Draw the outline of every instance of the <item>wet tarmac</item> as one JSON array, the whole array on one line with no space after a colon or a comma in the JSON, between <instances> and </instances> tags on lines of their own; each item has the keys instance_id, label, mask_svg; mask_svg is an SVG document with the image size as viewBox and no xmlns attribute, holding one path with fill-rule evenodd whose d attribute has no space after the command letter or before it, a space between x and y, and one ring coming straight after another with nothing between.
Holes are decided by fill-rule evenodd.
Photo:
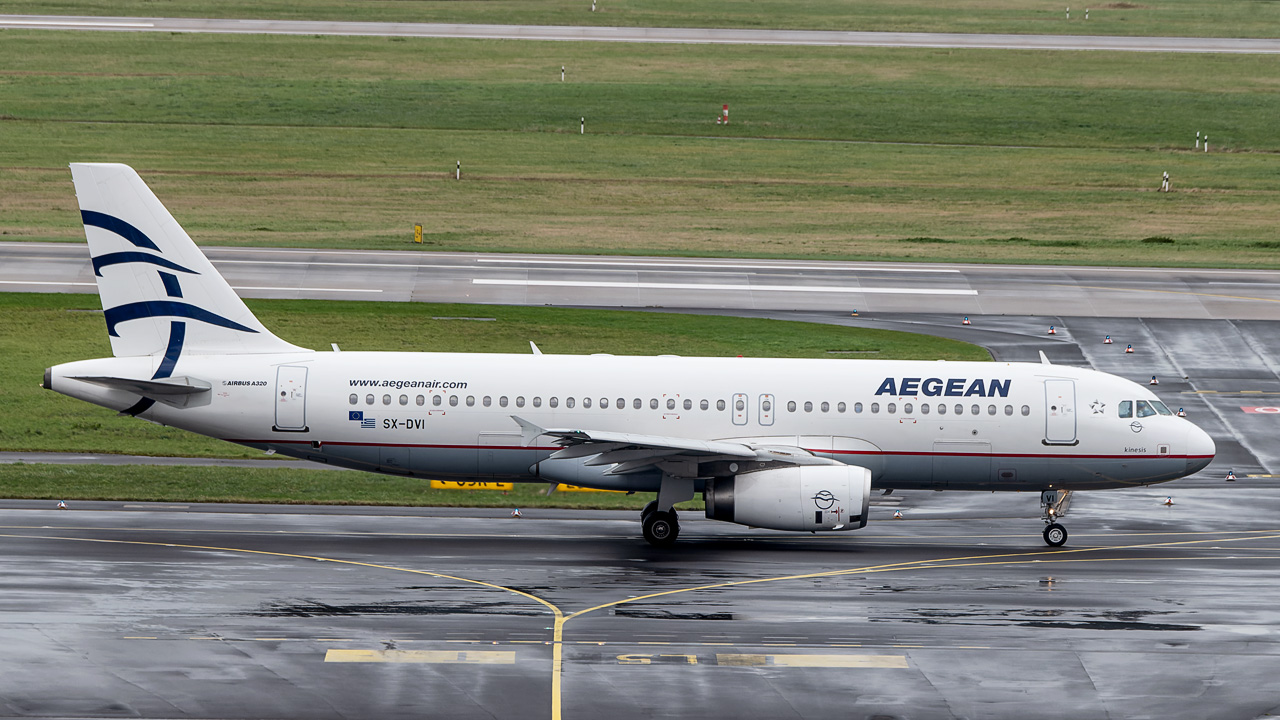
<instances>
[{"instance_id":1,"label":"wet tarmac","mask_svg":"<svg viewBox=\"0 0 1280 720\"><path fill-rule=\"evenodd\" d=\"M44 501L0 501L0 717L381 718L1254 718L1280 712L1280 613L1273 599L1280 590L1280 459L1275 448L1277 413L1244 411L1280 402L1280 323L1267 321L975 316L971 327L950 316L737 311L744 314L912 330L971 339L989 347L998 359L1086 364L1139 381L1158 375L1160 396L1215 436L1219 458L1197 476L1155 487L1076 494L1065 522L1072 535L1062 550L1043 546L1036 494L900 492L875 498L870 526L854 533L810 536L749 529L683 514L680 544L662 551L643 543L634 513L526 509L518 521L502 510L73 502L65 512Z\"/></svg>"}]
</instances>

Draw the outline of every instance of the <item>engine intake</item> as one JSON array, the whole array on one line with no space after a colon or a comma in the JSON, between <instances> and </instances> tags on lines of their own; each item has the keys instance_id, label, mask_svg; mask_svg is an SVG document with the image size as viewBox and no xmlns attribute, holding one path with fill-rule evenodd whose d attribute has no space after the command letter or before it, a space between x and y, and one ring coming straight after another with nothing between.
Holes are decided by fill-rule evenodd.
<instances>
[{"instance_id":1,"label":"engine intake","mask_svg":"<svg viewBox=\"0 0 1280 720\"><path fill-rule=\"evenodd\" d=\"M757 527L793 531L850 530L864 527L867 523L870 499L871 471L865 467L842 465L838 466L803 466L769 469L723 478L707 479L704 495L707 518Z\"/></svg>"}]
</instances>

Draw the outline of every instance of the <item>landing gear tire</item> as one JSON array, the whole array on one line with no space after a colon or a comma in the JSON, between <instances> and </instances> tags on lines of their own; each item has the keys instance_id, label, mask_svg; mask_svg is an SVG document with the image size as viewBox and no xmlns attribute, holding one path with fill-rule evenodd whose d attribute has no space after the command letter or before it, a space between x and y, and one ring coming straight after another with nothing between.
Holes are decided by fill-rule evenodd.
<instances>
[{"instance_id":1,"label":"landing gear tire","mask_svg":"<svg viewBox=\"0 0 1280 720\"><path fill-rule=\"evenodd\" d=\"M642 517L642 530L644 538L648 543L657 547L667 547L675 543L679 530L679 525L674 513L670 513L658 511L653 511Z\"/></svg>"},{"instance_id":2,"label":"landing gear tire","mask_svg":"<svg viewBox=\"0 0 1280 720\"><path fill-rule=\"evenodd\" d=\"M1065 544L1068 537L1067 529L1061 525L1053 522L1044 528L1043 535L1046 544L1052 547L1059 547Z\"/></svg>"},{"instance_id":3,"label":"landing gear tire","mask_svg":"<svg viewBox=\"0 0 1280 720\"><path fill-rule=\"evenodd\" d=\"M642 521L650 515L657 507L657 501L653 500L646 504L641 511L641 515Z\"/></svg>"}]
</instances>

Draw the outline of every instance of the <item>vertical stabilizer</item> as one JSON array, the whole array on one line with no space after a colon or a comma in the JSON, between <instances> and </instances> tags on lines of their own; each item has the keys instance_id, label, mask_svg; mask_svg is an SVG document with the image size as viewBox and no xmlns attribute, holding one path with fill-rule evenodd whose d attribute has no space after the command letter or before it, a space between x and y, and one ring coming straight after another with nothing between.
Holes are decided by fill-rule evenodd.
<instances>
[{"instance_id":1,"label":"vertical stabilizer","mask_svg":"<svg viewBox=\"0 0 1280 720\"><path fill-rule=\"evenodd\" d=\"M122 164L74 164L70 165L114 356L164 355L160 376L166 364L171 368L181 354L226 354L296 352L305 350L275 337L256 318L132 168Z\"/></svg>"}]
</instances>

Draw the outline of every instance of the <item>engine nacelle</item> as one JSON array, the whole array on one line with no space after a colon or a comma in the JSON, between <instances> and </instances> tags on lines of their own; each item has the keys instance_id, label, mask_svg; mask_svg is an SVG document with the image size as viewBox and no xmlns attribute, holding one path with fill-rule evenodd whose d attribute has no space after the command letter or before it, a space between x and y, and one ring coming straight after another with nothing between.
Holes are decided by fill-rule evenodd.
<instances>
[{"instance_id":1,"label":"engine nacelle","mask_svg":"<svg viewBox=\"0 0 1280 720\"><path fill-rule=\"evenodd\" d=\"M839 466L800 466L757 471L728 478L707 479L704 494L707 518L764 528L795 531L850 530L864 527L868 520L871 480L871 471L865 467L843 465Z\"/></svg>"}]
</instances>

